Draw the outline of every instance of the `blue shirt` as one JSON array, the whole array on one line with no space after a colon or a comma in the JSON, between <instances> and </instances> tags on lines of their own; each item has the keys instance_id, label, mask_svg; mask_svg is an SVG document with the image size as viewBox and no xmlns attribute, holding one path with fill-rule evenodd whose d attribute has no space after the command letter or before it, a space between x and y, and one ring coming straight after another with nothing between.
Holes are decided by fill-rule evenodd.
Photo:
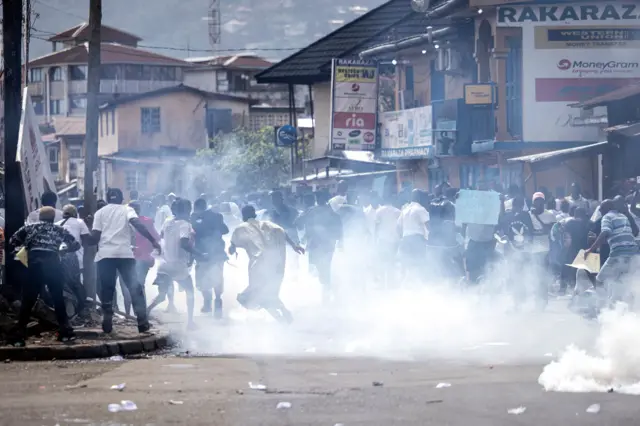
<instances>
[{"instance_id":1,"label":"blue shirt","mask_svg":"<svg viewBox=\"0 0 640 426\"><path fill-rule=\"evenodd\" d=\"M608 232L607 242L610 248L610 257L619 256L626 256L638 253L638 246L635 240L629 220L626 216L616 211L611 211L602 217L601 226L601 232Z\"/></svg>"}]
</instances>

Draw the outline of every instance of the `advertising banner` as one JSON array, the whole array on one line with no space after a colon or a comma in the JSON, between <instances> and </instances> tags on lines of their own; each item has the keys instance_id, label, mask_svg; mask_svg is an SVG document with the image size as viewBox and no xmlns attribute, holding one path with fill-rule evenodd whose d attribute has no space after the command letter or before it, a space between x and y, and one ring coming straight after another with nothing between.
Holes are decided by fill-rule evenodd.
<instances>
[{"instance_id":1,"label":"advertising banner","mask_svg":"<svg viewBox=\"0 0 640 426\"><path fill-rule=\"evenodd\" d=\"M433 119L432 106L426 106L424 107L383 113L381 119L382 144L381 151L381 157L388 159L421 158L432 157L434 153L433 138L433 128L432 123Z\"/></svg>"},{"instance_id":2,"label":"advertising banner","mask_svg":"<svg viewBox=\"0 0 640 426\"><path fill-rule=\"evenodd\" d=\"M22 111L20 123L17 155L15 160L21 163L21 169L22 181L26 203L29 213L40 207L40 200L43 193L47 191L57 192L52 175L42 139L33 108L32 101L27 88L24 88L22 99Z\"/></svg>"},{"instance_id":3,"label":"advertising banner","mask_svg":"<svg viewBox=\"0 0 640 426\"><path fill-rule=\"evenodd\" d=\"M617 2L594 2L534 5L504 5L497 8L497 25L503 27L522 27L522 52L516 57L521 58L522 80L521 94L523 129L522 139L526 141L572 141L599 142L604 137L598 124L586 125L581 110L568 105L595 97L640 80L640 59L634 50L640 46L640 5L635 2L625 0ZM593 110L593 117L603 117L607 114L604 106Z\"/></svg>"},{"instance_id":4,"label":"advertising banner","mask_svg":"<svg viewBox=\"0 0 640 426\"><path fill-rule=\"evenodd\" d=\"M378 114L378 81L379 75L377 62L372 61L334 59L332 64L331 145L334 150L374 150L376 141Z\"/></svg>"},{"instance_id":5,"label":"advertising banner","mask_svg":"<svg viewBox=\"0 0 640 426\"><path fill-rule=\"evenodd\" d=\"M455 221L457 225L468 224L497 225L499 218L501 207L500 195L498 192L490 191L464 190L460 190L458 197L456 200Z\"/></svg>"}]
</instances>

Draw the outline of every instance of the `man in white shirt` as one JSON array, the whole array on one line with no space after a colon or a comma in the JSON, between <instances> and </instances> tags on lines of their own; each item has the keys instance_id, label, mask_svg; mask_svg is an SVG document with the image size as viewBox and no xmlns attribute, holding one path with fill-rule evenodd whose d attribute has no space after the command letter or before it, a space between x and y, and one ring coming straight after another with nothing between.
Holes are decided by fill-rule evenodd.
<instances>
[{"instance_id":1,"label":"man in white shirt","mask_svg":"<svg viewBox=\"0 0 640 426\"><path fill-rule=\"evenodd\" d=\"M344 181L339 181L337 188L337 193L334 197L330 199L328 203L335 212L339 210L341 206L347 203L348 182Z\"/></svg>"},{"instance_id":2,"label":"man in white shirt","mask_svg":"<svg viewBox=\"0 0 640 426\"><path fill-rule=\"evenodd\" d=\"M135 267L135 261L132 245L135 236L132 227L151 242L156 250L161 251L160 245L139 220L137 215L131 207L122 204L124 198L121 190L112 187L107 193L107 200L108 204L96 212L93 223L92 242L99 245L96 258L98 278L101 284L101 289L100 299L102 303L103 315L103 332L108 333L112 332L113 309L113 300L115 292L116 280L118 273L128 288L132 299L133 306L138 322L138 330L142 333L148 331L150 327L148 319L145 297L143 285L138 282Z\"/></svg>"},{"instance_id":3,"label":"man in white shirt","mask_svg":"<svg viewBox=\"0 0 640 426\"><path fill-rule=\"evenodd\" d=\"M191 210L191 203L185 199L179 199L172 204L175 215L164 224L161 235L164 239L164 251L158 267L158 274L154 284L158 286L159 293L147 310L150 311L166 299L175 280L187 294L188 329L194 329L195 325L193 321L194 303L194 288L190 273L190 268L193 258L205 259L207 254L198 252L194 246L194 231L189 221Z\"/></svg>"},{"instance_id":4,"label":"man in white shirt","mask_svg":"<svg viewBox=\"0 0 640 426\"><path fill-rule=\"evenodd\" d=\"M41 199L41 203L42 207L50 207L55 209L55 216L54 223L63 220L63 212L56 208L58 198L56 193L49 191L47 191L42 194ZM40 221L39 217L40 209L36 209L29 214L26 221L27 225L36 223Z\"/></svg>"},{"instance_id":5,"label":"man in white shirt","mask_svg":"<svg viewBox=\"0 0 640 426\"><path fill-rule=\"evenodd\" d=\"M154 219L154 226L159 234L161 232L165 222L172 216L170 205L167 201L166 197L162 194L158 194L155 199L155 201L157 208Z\"/></svg>"},{"instance_id":6,"label":"man in white shirt","mask_svg":"<svg viewBox=\"0 0 640 426\"><path fill-rule=\"evenodd\" d=\"M375 246L378 251L378 269L385 283L389 283L393 275L397 254L399 238L398 231L398 221L402 211L393 205L394 200L388 198L383 203L375 212L374 237Z\"/></svg>"},{"instance_id":7,"label":"man in white shirt","mask_svg":"<svg viewBox=\"0 0 640 426\"><path fill-rule=\"evenodd\" d=\"M76 207L70 204L63 207L63 220L55 223L68 231L81 246L78 251L69 253L64 253L61 257L62 264L65 274L66 283L74 293L78 301L78 312L83 319L87 315L86 304L87 294L82 282L82 273L84 250L84 246L89 245L91 241L89 229L83 220L79 219Z\"/></svg>"},{"instance_id":8,"label":"man in white shirt","mask_svg":"<svg viewBox=\"0 0 640 426\"><path fill-rule=\"evenodd\" d=\"M416 189L412 191L412 201L407 205L403 209L398 220L398 227L400 231L401 237L399 248L399 253L405 268L416 269L426 260L426 251L428 232L429 213L422 204L424 196L421 190Z\"/></svg>"}]
</instances>

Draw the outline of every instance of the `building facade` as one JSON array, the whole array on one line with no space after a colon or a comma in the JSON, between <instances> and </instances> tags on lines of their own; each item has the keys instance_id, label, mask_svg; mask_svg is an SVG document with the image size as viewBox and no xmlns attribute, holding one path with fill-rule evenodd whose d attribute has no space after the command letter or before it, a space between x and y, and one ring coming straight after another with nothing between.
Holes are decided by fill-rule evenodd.
<instances>
[{"instance_id":1,"label":"building facade","mask_svg":"<svg viewBox=\"0 0 640 426\"><path fill-rule=\"evenodd\" d=\"M42 122L49 122L53 117L68 116L84 116L86 111L88 52L88 25L83 23L53 36L48 39L52 44L52 53L34 59L29 62L29 92L32 98L36 115L42 117ZM103 103L119 96L125 96L175 86L182 83L184 70L192 65L182 60L153 53L138 48L139 37L108 26L102 26L100 85L99 102Z\"/></svg>"},{"instance_id":2,"label":"building facade","mask_svg":"<svg viewBox=\"0 0 640 426\"><path fill-rule=\"evenodd\" d=\"M99 145L101 190L111 187L117 187L127 191L136 190L146 193L167 192L172 191L179 193L185 191L188 184L184 176L185 166L198 150L208 148L212 129L212 120L223 113L230 117L248 117L250 102L247 98L208 92L181 85L117 99L103 105L100 110Z\"/></svg>"},{"instance_id":3,"label":"building facade","mask_svg":"<svg viewBox=\"0 0 640 426\"><path fill-rule=\"evenodd\" d=\"M631 11L637 9L633 1L612 2L475 0L432 0L428 9L420 14L412 10L409 1L391 0L258 75L258 82L289 82L312 85L316 129L313 149L316 156L330 153L331 59L373 59L381 66L379 124L381 131L379 158L395 161L399 169L413 171L405 176L411 185L428 189L445 180L460 188L519 184L529 193L544 187L558 194L565 193L572 182L580 182L588 195L596 197L597 189L593 179L601 166L596 158L572 160L539 172L534 180L522 162L509 159L555 150L577 148L605 140L606 114L603 109L582 110L571 107L576 103L638 80L640 67L633 54L637 29Z\"/></svg>"}]
</instances>

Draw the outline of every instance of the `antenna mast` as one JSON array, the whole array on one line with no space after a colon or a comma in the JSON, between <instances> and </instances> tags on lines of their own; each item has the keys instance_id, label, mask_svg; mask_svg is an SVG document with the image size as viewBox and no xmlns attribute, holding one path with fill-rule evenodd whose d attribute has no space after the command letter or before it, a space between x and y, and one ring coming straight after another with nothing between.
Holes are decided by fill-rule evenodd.
<instances>
[{"instance_id":1,"label":"antenna mast","mask_svg":"<svg viewBox=\"0 0 640 426\"><path fill-rule=\"evenodd\" d=\"M211 1L209 9L208 19L208 24L210 44L214 51L218 48L221 41L221 19L220 0L209 0Z\"/></svg>"}]
</instances>

